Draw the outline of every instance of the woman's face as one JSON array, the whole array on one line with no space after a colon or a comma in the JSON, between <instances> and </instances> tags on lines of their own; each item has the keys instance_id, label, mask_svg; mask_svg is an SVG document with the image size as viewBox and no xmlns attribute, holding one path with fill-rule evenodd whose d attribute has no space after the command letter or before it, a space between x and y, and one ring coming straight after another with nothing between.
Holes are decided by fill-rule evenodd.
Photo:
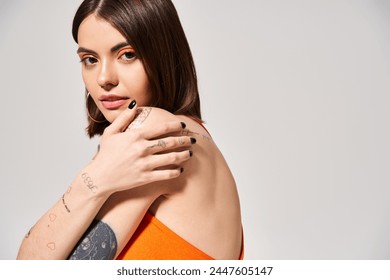
<instances>
[{"instance_id":1,"label":"woman's face","mask_svg":"<svg viewBox=\"0 0 390 280\"><path fill-rule=\"evenodd\" d=\"M113 122L118 115L128 106L131 101L135 99L139 106L147 106L150 102L150 93L147 75L140 59L138 59L134 49L127 42L120 32L107 22L93 15L89 15L81 24L79 28L78 37L79 48L77 52L82 62L82 75L86 87L97 106L109 122Z\"/></svg>"}]
</instances>

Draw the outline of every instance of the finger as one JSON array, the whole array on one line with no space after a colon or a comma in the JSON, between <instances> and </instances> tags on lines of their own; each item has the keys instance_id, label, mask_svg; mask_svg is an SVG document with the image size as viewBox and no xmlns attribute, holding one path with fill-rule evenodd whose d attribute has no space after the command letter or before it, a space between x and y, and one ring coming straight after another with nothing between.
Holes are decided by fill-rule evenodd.
<instances>
[{"instance_id":1,"label":"finger","mask_svg":"<svg viewBox=\"0 0 390 280\"><path fill-rule=\"evenodd\" d=\"M179 177L184 171L184 169L180 167L177 167L179 168L160 170L155 170L151 172L150 171L149 178L150 182L160 181L172 179Z\"/></svg>"},{"instance_id":2,"label":"finger","mask_svg":"<svg viewBox=\"0 0 390 280\"><path fill-rule=\"evenodd\" d=\"M180 148L190 147L191 145L196 143L196 139L192 137L186 136L169 136L171 137L160 138L162 139L151 140L146 143L148 143L147 150L152 154L163 152Z\"/></svg>"},{"instance_id":3,"label":"finger","mask_svg":"<svg viewBox=\"0 0 390 280\"><path fill-rule=\"evenodd\" d=\"M160 137L163 135L165 135L173 133L182 131L186 126L187 125L183 122L177 121L170 121L172 122L167 122L163 123L153 124L147 127L143 127L141 131L140 130L141 136L145 139L152 139Z\"/></svg>"},{"instance_id":4,"label":"finger","mask_svg":"<svg viewBox=\"0 0 390 280\"><path fill-rule=\"evenodd\" d=\"M135 100L134 100L129 104L128 109L124 110L112 123L112 124L105 129L105 134L113 134L122 132L128 127L131 122L135 117L137 110L137 104Z\"/></svg>"},{"instance_id":5,"label":"finger","mask_svg":"<svg viewBox=\"0 0 390 280\"><path fill-rule=\"evenodd\" d=\"M172 152L164 154L152 155L154 156L149 157L149 161L147 165L147 169L149 170L153 170L160 169L158 170L171 169L173 165L174 166L178 166L189 160L192 156L192 151L188 150L184 150L186 151L176 152Z\"/></svg>"}]
</instances>

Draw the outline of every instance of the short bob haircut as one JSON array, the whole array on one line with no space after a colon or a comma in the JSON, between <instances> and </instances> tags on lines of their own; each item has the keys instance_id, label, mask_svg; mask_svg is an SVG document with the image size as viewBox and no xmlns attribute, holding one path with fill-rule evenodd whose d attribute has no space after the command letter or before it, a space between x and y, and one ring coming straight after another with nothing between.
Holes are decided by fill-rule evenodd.
<instances>
[{"instance_id":1,"label":"short bob haircut","mask_svg":"<svg viewBox=\"0 0 390 280\"><path fill-rule=\"evenodd\" d=\"M79 7L73 19L72 34L74 39L77 44L79 27L83 20L92 14L108 22L123 35L136 52L138 57L142 61L148 78L151 91L151 102L150 106L162 108L174 114L186 115L201 121L200 101L195 67L189 45L174 5L170 0L84 0ZM88 97L86 92L86 106L89 113L87 132L90 137L101 135L109 124L92 99ZM98 122L93 120L104 120Z\"/></svg>"}]
</instances>

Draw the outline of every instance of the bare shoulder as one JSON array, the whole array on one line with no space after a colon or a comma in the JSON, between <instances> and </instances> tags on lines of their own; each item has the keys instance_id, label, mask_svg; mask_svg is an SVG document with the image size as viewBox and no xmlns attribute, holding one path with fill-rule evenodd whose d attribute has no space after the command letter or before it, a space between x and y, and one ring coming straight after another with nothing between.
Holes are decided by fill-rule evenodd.
<instances>
[{"instance_id":1,"label":"bare shoulder","mask_svg":"<svg viewBox=\"0 0 390 280\"><path fill-rule=\"evenodd\" d=\"M137 109L137 111L136 116L128 128L133 129L140 127L149 123L155 123L163 121L168 121L177 119L177 117L173 114L165 110L159 108L153 107L141 107Z\"/></svg>"},{"instance_id":2,"label":"bare shoulder","mask_svg":"<svg viewBox=\"0 0 390 280\"><path fill-rule=\"evenodd\" d=\"M134 120L128 128L133 129L147 125L152 124L156 124L161 123L167 121L175 121L175 120L183 122L186 124L186 130L185 128L181 134L194 137L198 140L209 142L212 142L212 137L203 125L199 122L194 119L187 116L181 115L175 115L170 112L160 108L154 107L141 107L137 109L137 114Z\"/></svg>"}]
</instances>

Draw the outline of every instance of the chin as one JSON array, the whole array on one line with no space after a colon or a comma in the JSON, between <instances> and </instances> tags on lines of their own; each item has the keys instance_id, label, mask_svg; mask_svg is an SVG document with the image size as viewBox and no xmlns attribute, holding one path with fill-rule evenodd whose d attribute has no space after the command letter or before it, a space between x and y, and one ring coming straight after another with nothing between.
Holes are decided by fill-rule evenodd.
<instances>
[{"instance_id":1,"label":"chin","mask_svg":"<svg viewBox=\"0 0 390 280\"><path fill-rule=\"evenodd\" d=\"M124 110L116 110L114 111L102 112L104 116L108 122L113 123L115 120Z\"/></svg>"}]
</instances>

